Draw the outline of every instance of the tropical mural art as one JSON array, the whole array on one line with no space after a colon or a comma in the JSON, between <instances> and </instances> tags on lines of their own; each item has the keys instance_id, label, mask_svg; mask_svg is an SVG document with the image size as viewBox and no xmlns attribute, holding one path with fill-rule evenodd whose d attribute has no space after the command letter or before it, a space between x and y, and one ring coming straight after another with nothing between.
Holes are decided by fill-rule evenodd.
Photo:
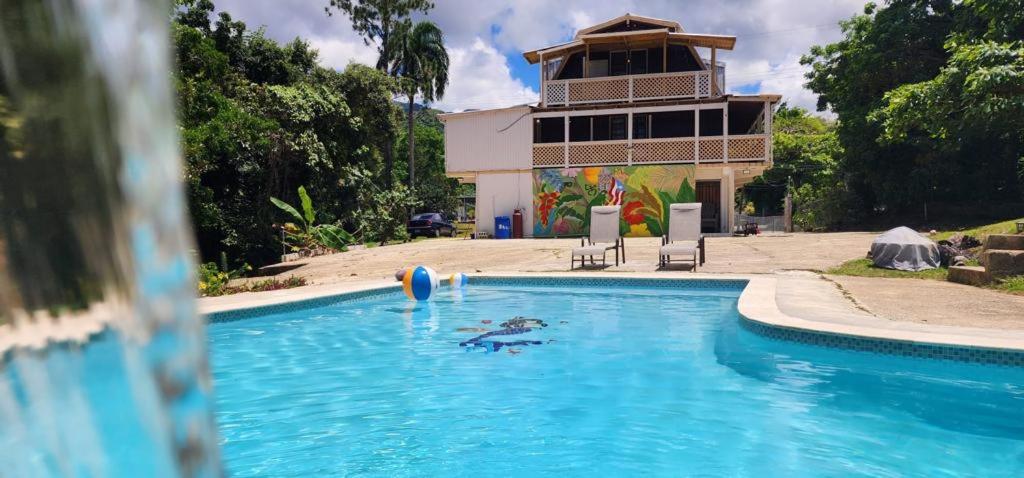
<instances>
[{"instance_id":1,"label":"tropical mural art","mask_svg":"<svg viewBox=\"0 0 1024 478\"><path fill-rule=\"evenodd\" d=\"M620 227L624 235L632 236L661 236L667 227L670 203L695 202L695 165L648 165L643 166L592 167L564 169L538 169L533 171L534 217L534 235L538 237L585 235L589 229L589 209L594 206L621 205Z\"/></svg>"}]
</instances>

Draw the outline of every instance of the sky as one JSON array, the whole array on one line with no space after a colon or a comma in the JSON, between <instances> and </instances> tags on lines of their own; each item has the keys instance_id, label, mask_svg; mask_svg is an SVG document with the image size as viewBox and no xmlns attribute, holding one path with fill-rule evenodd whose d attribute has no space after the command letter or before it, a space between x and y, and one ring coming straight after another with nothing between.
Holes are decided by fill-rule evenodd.
<instances>
[{"instance_id":1,"label":"sky","mask_svg":"<svg viewBox=\"0 0 1024 478\"><path fill-rule=\"evenodd\" d=\"M539 66L527 64L521 53L568 41L577 30L629 13L680 22L686 32L735 35L738 39L734 51L719 51L718 60L726 62L726 92L741 94L774 93L783 95L783 101L815 111L816 95L803 87L805 69L798 60L813 45L830 43L842 38L838 22L863 11L865 0L654 0L643 1L527 0L434 0L436 7L427 14L414 17L433 21L443 30L450 57L450 80L445 96L431 106L447 111L496 108L539 101ZM367 45L352 29L347 15L336 10L331 17L324 12L329 0L214 0L218 11L226 11L252 29L264 26L268 36L284 43L300 36L319 50L321 64L342 70L351 62L376 64L376 45ZM697 49L705 57L710 55L707 49Z\"/></svg>"}]
</instances>

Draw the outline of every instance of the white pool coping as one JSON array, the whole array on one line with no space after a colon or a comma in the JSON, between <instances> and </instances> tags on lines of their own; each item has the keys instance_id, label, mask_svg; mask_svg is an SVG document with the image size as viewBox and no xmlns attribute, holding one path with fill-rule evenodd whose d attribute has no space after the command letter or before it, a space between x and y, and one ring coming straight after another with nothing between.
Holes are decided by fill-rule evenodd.
<instances>
[{"instance_id":1,"label":"white pool coping","mask_svg":"<svg viewBox=\"0 0 1024 478\"><path fill-rule=\"evenodd\" d=\"M1024 331L947 326L895 321L852 313L840 322L835 320L815 320L790 316L780 310L777 301L778 278L772 275L745 274L657 273L606 273L602 272L522 273L509 273L467 274L471 277L486 278L586 278L603 279L614 278L732 280L747 280L747 285L739 298L737 306L741 316L745 319L772 327L880 340L897 341L928 345L937 345L995 349L1024 352ZM305 287L260 293L245 293L229 296L199 299L199 312L204 315L277 305L344 294L388 288L399 284L394 281L381 280Z\"/></svg>"}]
</instances>

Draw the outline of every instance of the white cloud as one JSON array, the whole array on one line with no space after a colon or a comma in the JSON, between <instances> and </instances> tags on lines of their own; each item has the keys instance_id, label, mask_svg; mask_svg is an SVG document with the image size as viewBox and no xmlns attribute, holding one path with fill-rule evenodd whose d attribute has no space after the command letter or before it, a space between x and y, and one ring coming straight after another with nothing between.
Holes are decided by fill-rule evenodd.
<instances>
[{"instance_id":1,"label":"white cloud","mask_svg":"<svg viewBox=\"0 0 1024 478\"><path fill-rule=\"evenodd\" d=\"M319 50L319 57L322 65L336 69L343 70L349 63L354 62L372 66L377 63L378 53L374 45L366 45L360 38L352 39L317 37L312 37L307 39L313 48Z\"/></svg>"},{"instance_id":2,"label":"white cloud","mask_svg":"<svg viewBox=\"0 0 1024 478\"><path fill-rule=\"evenodd\" d=\"M494 108L526 103L535 103L538 99L538 92L517 79L513 78L505 56L478 37L469 47L461 47L449 48L450 62L450 82L446 90L446 96L434 106L447 111L458 111L466 109L475 109Z\"/></svg>"}]
</instances>

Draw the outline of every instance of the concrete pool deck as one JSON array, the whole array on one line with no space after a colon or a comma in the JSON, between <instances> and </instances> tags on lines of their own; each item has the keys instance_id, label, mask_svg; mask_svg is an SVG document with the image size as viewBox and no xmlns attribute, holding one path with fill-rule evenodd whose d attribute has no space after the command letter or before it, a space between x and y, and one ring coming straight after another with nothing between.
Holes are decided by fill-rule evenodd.
<instances>
[{"instance_id":1,"label":"concrete pool deck","mask_svg":"<svg viewBox=\"0 0 1024 478\"><path fill-rule=\"evenodd\" d=\"M765 317L784 321L774 325L897 340L1024 350L1024 298L952 283L915 279L884 279L826 276L816 272L862 256L874 235L869 233L840 233L832 234L797 234L743 238L717 237L708 239L708 263L697 273L677 270L657 271L658 238L627 238L626 264L595 270L568 272L569 252L579 239L498 240L430 240L307 259L304 266L279 276L300 275L313 285L293 289L200 299L200 310L205 313L275 304L395 285L394 271L407 264L425 264L434 267L443 278L454 272L488 276L539 276L743 279L750 280L750 297L759 297L751 318ZM764 292L765 284L770 284L771 293Z\"/></svg>"}]
</instances>

